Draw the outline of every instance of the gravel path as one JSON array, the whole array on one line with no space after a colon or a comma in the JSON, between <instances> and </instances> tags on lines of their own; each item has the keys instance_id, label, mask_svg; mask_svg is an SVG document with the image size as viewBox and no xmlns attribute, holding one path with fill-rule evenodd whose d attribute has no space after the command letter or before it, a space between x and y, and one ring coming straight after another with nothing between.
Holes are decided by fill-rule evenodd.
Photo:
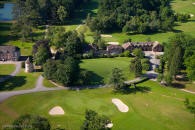
<instances>
[{"instance_id":1,"label":"gravel path","mask_svg":"<svg viewBox=\"0 0 195 130\"><path fill-rule=\"evenodd\" d=\"M21 62L11 62L13 61L4 62L0 61L0 64L15 64L16 66L15 70L13 70L15 71L10 74L4 77L2 77L0 78L0 82L3 82L8 79L14 76L15 76L20 72L21 68Z\"/></svg>"},{"instance_id":2,"label":"gravel path","mask_svg":"<svg viewBox=\"0 0 195 130\"><path fill-rule=\"evenodd\" d=\"M180 89L180 90L193 94L195 94L195 92L184 89Z\"/></svg>"}]
</instances>

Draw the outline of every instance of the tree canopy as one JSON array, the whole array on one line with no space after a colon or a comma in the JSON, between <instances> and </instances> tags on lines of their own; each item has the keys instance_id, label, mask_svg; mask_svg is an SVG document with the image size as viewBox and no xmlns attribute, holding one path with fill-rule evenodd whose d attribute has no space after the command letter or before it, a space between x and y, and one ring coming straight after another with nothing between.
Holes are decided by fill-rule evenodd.
<instances>
[{"instance_id":1,"label":"tree canopy","mask_svg":"<svg viewBox=\"0 0 195 130\"><path fill-rule=\"evenodd\" d=\"M135 75L135 77L140 77L142 74L142 68L141 59L139 57L135 57L137 58L131 60L130 68L130 72L133 72Z\"/></svg>"},{"instance_id":2,"label":"tree canopy","mask_svg":"<svg viewBox=\"0 0 195 130\"><path fill-rule=\"evenodd\" d=\"M124 82L125 80L121 69L117 68L113 68L115 69L112 69L111 78L110 76L109 82L112 86L113 84L113 86L116 91L120 91L125 89L126 86Z\"/></svg>"},{"instance_id":3,"label":"tree canopy","mask_svg":"<svg viewBox=\"0 0 195 130\"><path fill-rule=\"evenodd\" d=\"M168 41L165 45L165 59L168 63L168 72L167 77L169 77L171 79L175 77L182 69L186 69L187 71L188 78L191 80L193 80L195 79L194 70L195 72L194 67L195 65L193 64L194 58L193 60L195 49L195 39L188 35L182 34L184 33L180 33L170 38L169 43Z\"/></svg>"},{"instance_id":4,"label":"tree canopy","mask_svg":"<svg viewBox=\"0 0 195 130\"><path fill-rule=\"evenodd\" d=\"M23 115L19 117L13 122L13 126L20 126L18 127L14 127L14 130L36 130L34 129L41 130L50 130L50 126L51 127L49 122L47 118L46 120L46 118L35 115L32 115L26 114L24 115Z\"/></svg>"},{"instance_id":5,"label":"tree canopy","mask_svg":"<svg viewBox=\"0 0 195 130\"><path fill-rule=\"evenodd\" d=\"M106 32L114 30L120 30L126 32L140 33L155 32L161 30L171 30L174 22L175 20L173 12L170 7L170 0L99 0L99 6L98 13L97 17L90 19L92 18L87 18L88 24L92 31L98 30L102 32Z\"/></svg>"},{"instance_id":6,"label":"tree canopy","mask_svg":"<svg viewBox=\"0 0 195 130\"><path fill-rule=\"evenodd\" d=\"M106 127L107 125L108 124L112 122L107 118L109 117L104 116L100 116L99 114L92 110L86 110L85 115L85 119L83 125L81 126L81 130L107 130L111 129Z\"/></svg>"}]
</instances>

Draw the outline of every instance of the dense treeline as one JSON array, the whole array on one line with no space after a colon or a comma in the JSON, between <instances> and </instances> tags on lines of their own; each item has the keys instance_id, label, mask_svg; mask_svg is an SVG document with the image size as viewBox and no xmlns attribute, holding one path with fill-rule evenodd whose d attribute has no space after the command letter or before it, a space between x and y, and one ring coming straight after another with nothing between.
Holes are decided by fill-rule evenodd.
<instances>
[{"instance_id":1,"label":"dense treeline","mask_svg":"<svg viewBox=\"0 0 195 130\"><path fill-rule=\"evenodd\" d=\"M75 10L79 8L84 2L88 2L90 0L16 0L16 4L14 6L13 11L13 15L16 22L13 23L12 30L13 30L12 35L15 36L22 38L22 40L32 40L32 28L35 27L35 28L39 26L39 25L50 24L63 24L72 18L74 15Z\"/></svg>"},{"instance_id":2,"label":"dense treeline","mask_svg":"<svg viewBox=\"0 0 195 130\"><path fill-rule=\"evenodd\" d=\"M176 75L180 74L181 71L184 70L187 72L187 76L190 81L194 81L195 79L195 43L195 39L188 35L186 35L182 33L178 34L174 35L176 36L171 37L169 41L165 44L165 54L163 58L161 59L162 61L167 63L167 70L168 68L165 78L165 82L166 80L167 84L171 84L171 83L175 78L176 80ZM164 64L163 66L165 67Z\"/></svg>"},{"instance_id":3,"label":"dense treeline","mask_svg":"<svg viewBox=\"0 0 195 130\"><path fill-rule=\"evenodd\" d=\"M31 24L36 25L36 24L53 23L64 22L64 20L68 19L74 16L74 12L84 1L86 2L89 0L17 0L16 5L15 3L13 14L14 12L14 17L16 20L23 19L24 17L28 19L31 23Z\"/></svg>"},{"instance_id":4,"label":"dense treeline","mask_svg":"<svg viewBox=\"0 0 195 130\"><path fill-rule=\"evenodd\" d=\"M120 30L125 32L134 33L145 33L150 32L163 31L172 30L173 24L174 26L174 21L178 20L178 21L182 19L185 16L184 20L185 19L187 19L186 15L182 15L182 16L178 14L177 17L171 9L169 3L170 5L170 0L100 0L99 3L99 8L97 17L91 19L88 15L87 22L88 25L92 31L98 30L104 32L115 30ZM182 18L177 19L178 16Z\"/></svg>"}]
</instances>

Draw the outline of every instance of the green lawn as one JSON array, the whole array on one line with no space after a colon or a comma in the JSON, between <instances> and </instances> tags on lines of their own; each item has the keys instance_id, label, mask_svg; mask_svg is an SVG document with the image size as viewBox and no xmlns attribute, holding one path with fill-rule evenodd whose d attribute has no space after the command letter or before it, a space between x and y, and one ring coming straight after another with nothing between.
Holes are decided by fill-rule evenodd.
<instances>
[{"instance_id":1,"label":"green lawn","mask_svg":"<svg viewBox=\"0 0 195 130\"><path fill-rule=\"evenodd\" d=\"M13 64L0 64L0 77L3 76L11 74L15 69L16 66Z\"/></svg>"},{"instance_id":2,"label":"green lawn","mask_svg":"<svg viewBox=\"0 0 195 130\"><path fill-rule=\"evenodd\" d=\"M48 80L44 78L43 82L43 86L50 88L52 88L57 87Z\"/></svg>"},{"instance_id":3,"label":"green lawn","mask_svg":"<svg viewBox=\"0 0 195 130\"><path fill-rule=\"evenodd\" d=\"M185 85L185 89L187 89L187 90L195 92L195 83L188 83L186 84Z\"/></svg>"},{"instance_id":4,"label":"green lawn","mask_svg":"<svg viewBox=\"0 0 195 130\"><path fill-rule=\"evenodd\" d=\"M82 60L82 63L80 65L81 69L85 69L91 72L92 75L91 80L91 84L97 84L108 83L109 78L112 71L112 69L117 67L123 70L124 75L126 79L127 80L134 79L134 76L131 72L130 74L129 67L131 58L123 57L119 57L115 58L104 58L92 59L88 59Z\"/></svg>"},{"instance_id":5,"label":"green lawn","mask_svg":"<svg viewBox=\"0 0 195 130\"><path fill-rule=\"evenodd\" d=\"M0 83L0 91L10 91L21 90L30 89L34 88L36 84L36 80L37 80L40 74L39 72L27 73L24 72L24 69L22 69L20 73L10 79L9 79L4 82Z\"/></svg>"},{"instance_id":6,"label":"green lawn","mask_svg":"<svg viewBox=\"0 0 195 130\"><path fill-rule=\"evenodd\" d=\"M108 116L112 121L114 125L113 130L130 130L128 129L138 130L142 129L149 130L191 130L195 128L194 120L193 115L189 113L186 109L184 105L183 100L187 97L191 100L195 101L195 95L183 92L177 89L171 88L166 88L160 85L156 82L150 81L146 81L148 82L138 84L139 90L135 91L135 90L128 94L116 94L112 92L111 88L97 89L90 90L72 91L63 90L50 92L43 92L23 95L12 97L0 104L0 110L0 126L11 123L17 116L22 114L29 113L38 114L47 118L48 118L53 128L59 126L68 130L79 130L80 126L81 126L84 119L84 113L86 109L92 109L96 111L101 114ZM111 98L118 98L122 100L129 108L129 112L125 113L119 112L117 108L111 103ZM62 107L65 112L65 116L50 116L48 113L51 108L58 105ZM141 90L147 90L150 92L141 92ZM6 110L3 108L7 108ZM11 113L15 113L14 115Z\"/></svg>"}]
</instances>

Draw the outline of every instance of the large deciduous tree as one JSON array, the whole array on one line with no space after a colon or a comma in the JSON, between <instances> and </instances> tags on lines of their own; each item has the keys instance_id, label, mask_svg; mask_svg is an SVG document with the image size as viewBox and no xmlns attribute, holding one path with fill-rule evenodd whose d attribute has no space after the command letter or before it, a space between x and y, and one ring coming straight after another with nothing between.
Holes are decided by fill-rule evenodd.
<instances>
[{"instance_id":1,"label":"large deciduous tree","mask_svg":"<svg viewBox=\"0 0 195 130\"><path fill-rule=\"evenodd\" d=\"M61 24L65 23L65 21L67 17L67 12L64 6L60 6L57 11L58 16Z\"/></svg>"},{"instance_id":2,"label":"large deciduous tree","mask_svg":"<svg viewBox=\"0 0 195 130\"><path fill-rule=\"evenodd\" d=\"M41 130L50 130L51 127L49 122L47 118L46 120L46 118L35 115L34 115L24 114L26 115L22 115L16 119L13 123L13 126L19 126L12 129L16 130L14 129L19 130L27 130L25 129L32 130L36 130L34 129Z\"/></svg>"},{"instance_id":3,"label":"large deciduous tree","mask_svg":"<svg viewBox=\"0 0 195 130\"><path fill-rule=\"evenodd\" d=\"M108 117L104 116L100 116L99 114L92 110L86 110L85 115L85 119L83 125L81 126L81 130L108 130L111 128L107 128L107 124L111 123L111 122Z\"/></svg>"},{"instance_id":4,"label":"large deciduous tree","mask_svg":"<svg viewBox=\"0 0 195 130\"><path fill-rule=\"evenodd\" d=\"M77 77L79 73L80 69L78 63L79 62L72 57L68 57L68 59L67 57L64 63L59 65L56 73L57 79L60 82L67 86L68 84L68 86L73 84L74 81L77 81Z\"/></svg>"},{"instance_id":5,"label":"large deciduous tree","mask_svg":"<svg viewBox=\"0 0 195 130\"><path fill-rule=\"evenodd\" d=\"M51 56L47 49L48 48L46 48L42 45L38 47L38 50L36 54L35 55L35 59L34 59L36 64L38 65L42 65L46 63L47 59L49 59Z\"/></svg>"},{"instance_id":6,"label":"large deciduous tree","mask_svg":"<svg viewBox=\"0 0 195 130\"><path fill-rule=\"evenodd\" d=\"M136 77L140 77L142 74L142 68L141 59L138 57L134 58L136 59L131 60L130 68L130 72L133 72L135 76Z\"/></svg>"},{"instance_id":7,"label":"large deciduous tree","mask_svg":"<svg viewBox=\"0 0 195 130\"><path fill-rule=\"evenodd\" d=\"M135 48L133 51L133 55L140 58L141 59L145 58L144 57L144 52L139 48Z\"/></svg>"},{"instance_id":8,"label":"large deciduous tree","mask_svg":"<svg viewBox=\"0 0 195 130\"><path fill-rule=\"evenodd\" d=\"M125 80L124 76L123 75L122 70L118 68L114 68L113 70L112 68L112 72L109 80L109 84L113 85L114 89L117 91L119 91L124 90L126 86L124 82Z\"/></svg>"}]
</instances>

